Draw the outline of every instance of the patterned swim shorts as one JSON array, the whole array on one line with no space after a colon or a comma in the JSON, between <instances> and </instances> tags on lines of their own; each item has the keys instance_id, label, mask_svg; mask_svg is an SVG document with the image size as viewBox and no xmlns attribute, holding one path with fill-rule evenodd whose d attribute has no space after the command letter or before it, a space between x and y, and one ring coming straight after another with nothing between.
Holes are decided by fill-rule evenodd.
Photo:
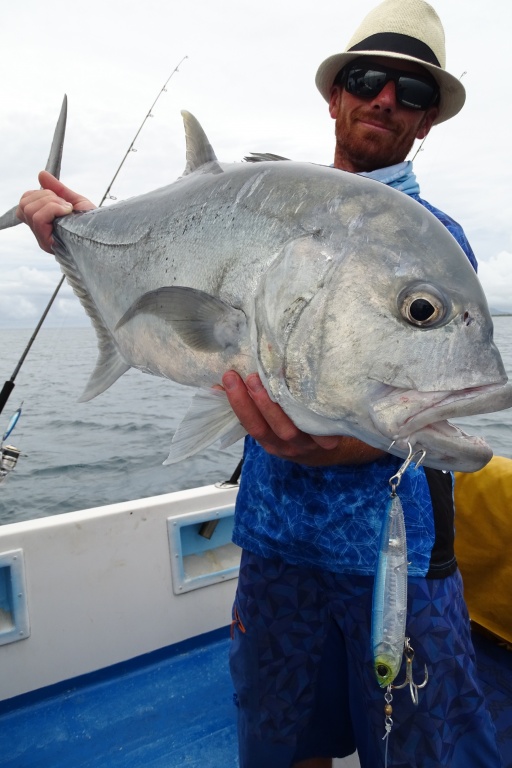
<instances>
[{"instance_id":1,"label":"patterned swim shorts","mask_svg":"<svg viewBox=\"0 0 512 768\"><path fill-rule=\"evenodd\" d=\"M374 674L370 639L373 577L330 573L287 564L278 559L265 559L244 551L233 615L230 663L237 705L241 768L288 768L298 761L313 757L343 757L357 751L362 768L384 767L384 690L379 687ZM425 664L429 675L428 685L419 692L419 705L414 705L408 688L393 691L393 725L388 742L388 765L393 768L498 768L502 765L496 744L495 730L479 685L460 573L441 579L409 578L407 634L414 652L413 673L418 682L423 681ZM400 683L406 677L403 667L395 682Z\"/></svg>"}]
</instances>

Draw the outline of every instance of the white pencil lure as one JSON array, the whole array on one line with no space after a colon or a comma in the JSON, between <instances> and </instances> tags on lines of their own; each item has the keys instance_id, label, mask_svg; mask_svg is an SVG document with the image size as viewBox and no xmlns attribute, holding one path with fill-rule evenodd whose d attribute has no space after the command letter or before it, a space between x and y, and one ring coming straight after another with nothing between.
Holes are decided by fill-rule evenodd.
<instances>
[{"instance_id":1,"label":"white pencil lure","mask_svg":"<svg viewBox=\"0 0 512 768\"><path fill-rule=\"evenodd\" d=\"M383 522L380 540L377 567L373 595L372 618L372 642L374 669L378 683L383 688L387 688L395 679L399 671L404 653L407 610L407 573L408 569L406 533L403 510L397 492L402 476L412 462L416 461L417 469L425 457L425 451L414 452L409 443L409 455L395 475L390 478L391 494L386 517Z\"/></svg>"},{"instance_id":2,"label":"white pencil lure","mask_svg":"<svg viewBox=\"0 0 512 768\"><path fill-rule=\"evenodd\" d=\"M409 455L396 474L390 478L391 494L386 516L382 526L373 595L371 640L375 675L380 686L386 689L384 696L385 749L384 764L387 768L389 737L393 725L392 690L409 687L413 703L418 705L418 689L425 687L428 680L428 673L425 665L425 680L420 684L415 684L412 674L413 650L406 635L407 601L407 576L408 568L405 520L401 502L396 492L402 476L412 461L419 457L415 462L418 469L425 456L425 451L414 452L409 443ZM406 659L406 680L400 685L392 684L398 674L404 654Z\"/></svg>"},{"instance_id":3,"label":"white pencil lure","mask_svg":"<svg viewBox=\"0 0 512 768\"><path fill-rule=\"evenodd\" d=\"M373 596L372 621L372 641L374 670L379 685L384 689L393 682L399 672L404 651L407 608L407 551L405 522L401 503L399 498L395 493L390 500L387 515L382 527L377 568Z\"/></svg>"}]
</instances>

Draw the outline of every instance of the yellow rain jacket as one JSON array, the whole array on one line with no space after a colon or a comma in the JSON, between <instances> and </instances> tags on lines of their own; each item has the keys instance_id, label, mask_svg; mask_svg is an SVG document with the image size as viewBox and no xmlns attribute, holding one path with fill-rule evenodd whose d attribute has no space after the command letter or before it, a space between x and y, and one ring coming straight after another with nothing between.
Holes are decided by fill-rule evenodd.
<instances>
[{"instance_id":1,"label":"yellow rain jacket","mask_svg":"<svg viewBox=\"0 0 512 768\"><path fill-rule=\"evenodd\" d=\"M471 620L512 644L512 459L496 456L481 470L472 474L455 473L455 490L456 526L455 549L457 559L464 581L465 596Z\"/></svg>"}]
</instances>

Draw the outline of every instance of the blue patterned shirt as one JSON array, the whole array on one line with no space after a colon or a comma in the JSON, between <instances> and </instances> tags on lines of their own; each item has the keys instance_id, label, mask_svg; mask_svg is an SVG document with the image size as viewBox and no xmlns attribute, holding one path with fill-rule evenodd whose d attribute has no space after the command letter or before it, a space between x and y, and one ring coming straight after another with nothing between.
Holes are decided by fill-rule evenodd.
<instances>
[{"instance_id":1,"label":"blue patterned shirt","mask_svg":"<svg viewBox=\"0 0 512 768\"><path fill-rule=\"evenodd\" d=\"M371 575L375 572L382 521L390 498L388 480L403 463L402 459L389 455L368 464L310 467L273 457L261 448L252 437L246 437L243 469L236 507L233 542L262 557L279 557L291 564L315 567L338 573ZM440 471L410 467L403 476L400 485L400 496L406 523L409 566L409 576L443 576L453 572L456 566L453 550L453 512L451 474L433 482L432 474ZM420 198L416 192L408 193L436 216L453 235L476 270L478 264L460 225L444 213ZM441 485L441 503L436 496Z\"/></svg>"}]
</instances>

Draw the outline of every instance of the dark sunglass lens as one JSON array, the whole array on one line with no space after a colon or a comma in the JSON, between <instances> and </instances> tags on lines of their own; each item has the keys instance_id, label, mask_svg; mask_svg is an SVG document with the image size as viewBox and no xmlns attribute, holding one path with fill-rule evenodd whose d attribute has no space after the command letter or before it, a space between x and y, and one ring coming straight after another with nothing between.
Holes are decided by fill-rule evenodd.
<instances>
[{"instance_id":1,"label":"dark sunglass lens","mask_svg":"<svg viewBox=\"0 0 512 768\"><path fill-rule=\"evenodd\" d=\"M364 68L352 68L347 75L346 88L348 92L361 97L368 97L375 96L382 88L386 81L386 73L377 70Z\"/></svg>"},{"instance_id":2,"label":"dark sunglass lens","mask_svg":"<svg viewBox=\"0 0 512 768\"><path fill-rule=\"evenodd\" d=\"M399 79L396 87L397 99L401 104L407 107L420 110L425 110L432 105L436 91L435 86L428 83L412 77L402 76Z\"/></svg>"},{"instance_id":3,"label":"dark sunglass lens","mask_svg":"<svg viewBox=\"0 0 512 768\"><path fill-rule=\"evenodd\" d=\"M397 101L403 106L413 109L425 110L435 103L439 91L434 81L430 82L424 78L399 72L399 71L373 65L367 66L361 66L355 65L344 70L344 85L348 92L361 98L375 98L391 79L395 84Z\"/></svg>"}]
</instances>

